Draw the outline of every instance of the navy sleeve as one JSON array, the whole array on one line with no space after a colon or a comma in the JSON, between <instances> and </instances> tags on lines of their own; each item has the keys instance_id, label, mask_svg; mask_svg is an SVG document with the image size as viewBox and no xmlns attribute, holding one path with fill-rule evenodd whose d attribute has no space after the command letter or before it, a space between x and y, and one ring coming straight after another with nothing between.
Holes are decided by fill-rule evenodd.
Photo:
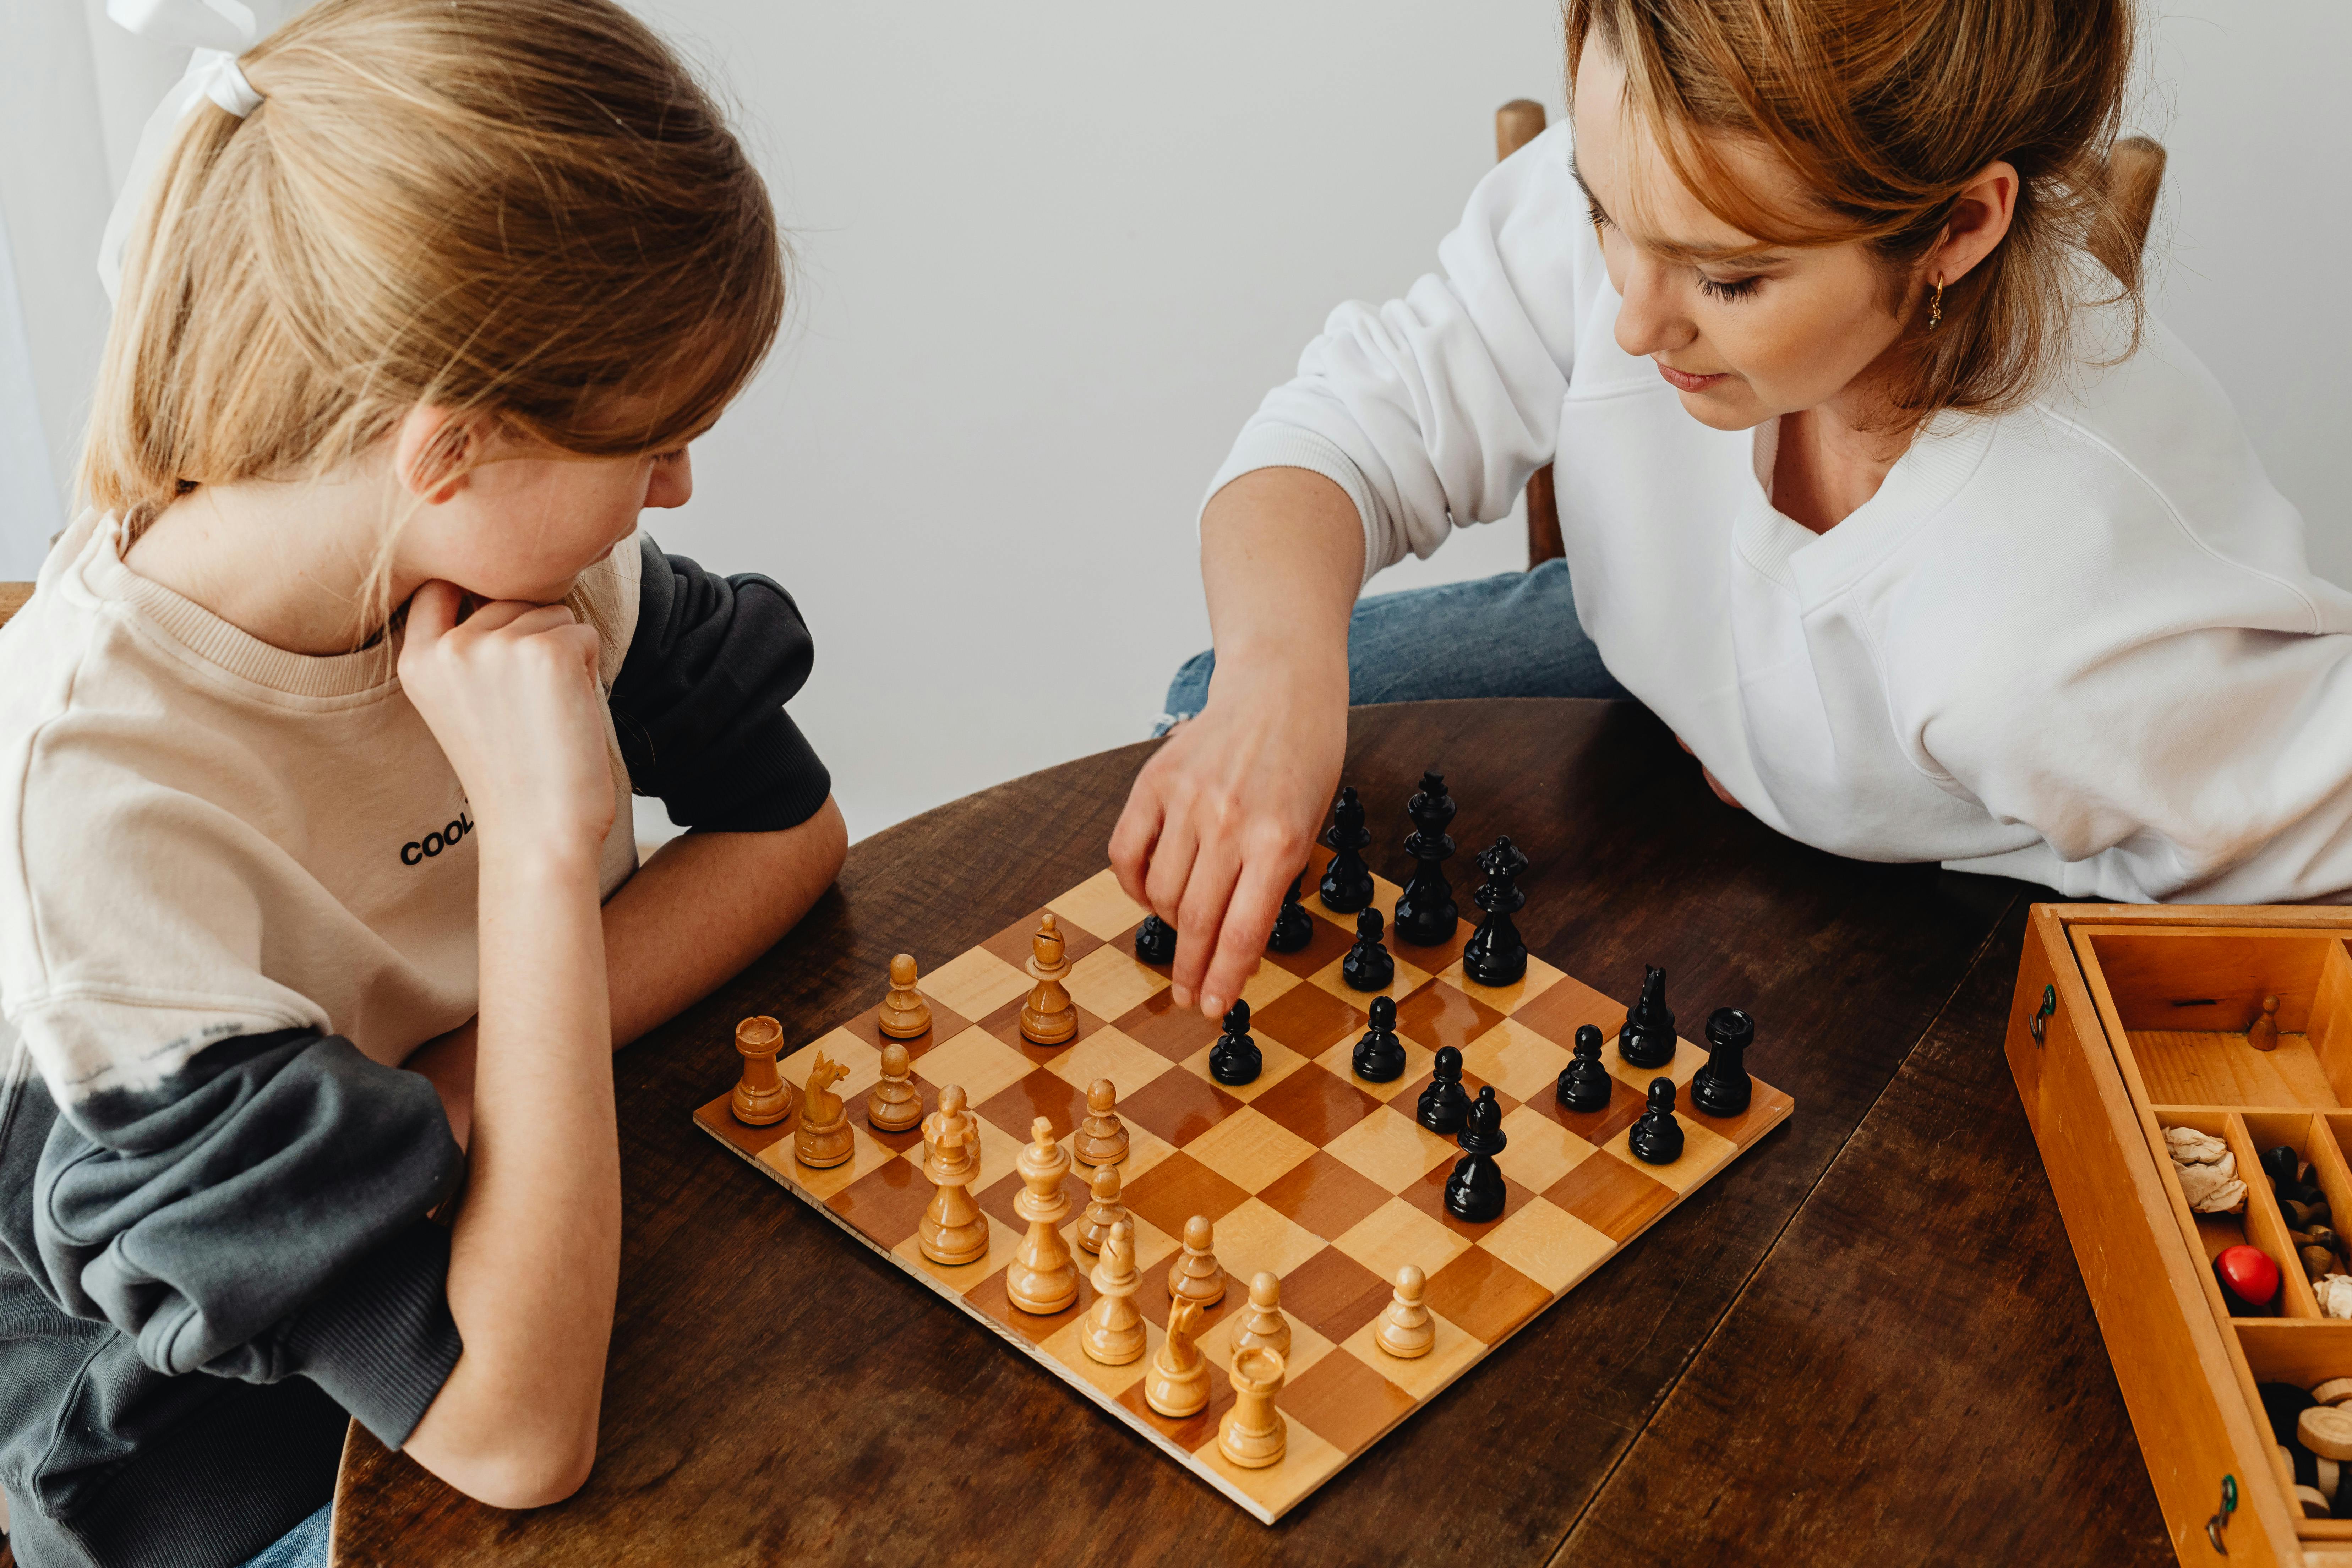
<instances>
[{"instance_id":1,"label":"navy sleeve","mask_svg":"<svg viewBox=\"0 0 2352 1568\"><path fill-rule=\"evenodd\" d=\"M425 1216L457 1187L464 1164L435 1089L422 1076L372 1061L343 1038L300 1030L229 1039L209 1047L153 1088L99 1092L50 1117L33 1181L32 1239L44 1289L71 1316L107 1321L135 1342L141 1361L160 1373L204 1372L259 1384L306 1375L391 1447L404 1443L453 1368L462 1346L446 1300L448 1237Z\"/></svg>"},{"instance_id":2,"label":"navy sleeve","mask_svg":"<svg viewBox=\"0 0 2352 1568\"><path fill-rule=\"evenodd\" d=\"M663 799L673 823L704 831L765 832L794 827L815 813L832 792L829 773L782 706L806 681L814 658L811 638L793 597L773 581L754 573L721 578L686 557L664 554L649 537L644 539L640 609L634 637L609 697L615 730L635 793Z\"/></svg>"}]
</instances>

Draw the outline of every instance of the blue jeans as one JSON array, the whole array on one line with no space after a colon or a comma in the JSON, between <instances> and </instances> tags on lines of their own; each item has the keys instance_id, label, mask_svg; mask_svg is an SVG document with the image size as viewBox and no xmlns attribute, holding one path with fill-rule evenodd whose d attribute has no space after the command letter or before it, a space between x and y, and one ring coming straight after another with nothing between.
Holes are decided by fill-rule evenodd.
<instances>
[{"instance_id":1,"label":"blue jeans","mask_svg":"<svg viewBox=\"0 0 2352 1568\"><path fill-rule=\"evenodd\" d=\"M1631 695L1610 674L1577 617L1566 563L1555 559L1527 572L1363 598L1354 607L1349 634L1349 702L1356 705L1442 699L1525 697L1627 698ZM1155 736L1203 709L1214 667L1213 648L1187 660L1172 680Z\"/></svg>"},{"instance_id":2,"label":"blue jeans","mask_svg":"<svg viewBox=\"0 0 2352 1568\"><path fill-rule=\"evenodd\" d=\"M328 1568L331 1505L323 1505L284 1536L247 1561L241 1568Z\"/></svg>"}]
</instances>

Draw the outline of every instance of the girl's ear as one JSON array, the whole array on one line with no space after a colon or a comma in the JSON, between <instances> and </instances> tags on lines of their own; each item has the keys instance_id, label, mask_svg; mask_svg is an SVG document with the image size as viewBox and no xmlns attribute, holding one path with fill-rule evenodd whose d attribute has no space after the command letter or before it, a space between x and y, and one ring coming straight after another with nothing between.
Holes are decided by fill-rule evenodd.
<instances>
[{"instance_id":1,"label":"girl's ear","mask_svg":"<svg viewBox=\"0 0 2352 1568\"><path fill-rule=\"evenodd\" d=\"M1958 280L1990 253L2010 230L2020 178L2012 163L1996 160L1979 172L1958 196L1942 240L1930 255L1927 280L1948 283Z\"/></svg>"},{"instance_id":2,"label":"girl's ear","mask_svg":"<svg viewBox=\"0 0 2352 1568\"><path fill-rule=\"evenodd\" d=\"M429 505L446 504L465 488L481 436L478 420L455 416L447 409L423 403L410 409L395 432L394 467L404 489Z\"/></svg>"}]
</instances>

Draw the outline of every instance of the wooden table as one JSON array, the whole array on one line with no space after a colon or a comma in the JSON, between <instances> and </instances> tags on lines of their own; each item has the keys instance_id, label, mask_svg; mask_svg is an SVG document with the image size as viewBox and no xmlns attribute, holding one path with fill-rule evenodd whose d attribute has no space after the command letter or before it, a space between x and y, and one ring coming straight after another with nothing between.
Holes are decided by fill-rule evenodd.
<instances>
[{"instance_id":1,"label":"wooden table","mask_svg":"<svg viewBox=\"0 0 2352 1568\"><path fill-rule=\"evenodd\" d=\"M1274 1528L1261 1526L731 1157L690 1124L690 1110L732 1079L734 1020L772 1012L796 1040L879 999L892 952L952 955L1096 869L1146 744L1081 760L957 801L857 845L838 884L794 933L720 993L617 1058L625 1216L619 1302L597 1468L577 1498L527 1515L479 1507L355 1430L334 1515L338 1563L2170 1563L2163 1525L1999 1043L2032 888L1935 869L1850 863L1801 847L1717 802L1658 722L1631 704L1486 700L1356 710L1345 776L1375 803L1376 869L1399 870L1403 801L1424 766L1445 772L1465 845L1508 831L1534 858L1522 927L1533 951L1611 994L1631 997L1645 961L1664 964L1685 1024L1736 1002L1760 1020L1752 1067L1799 1101L1792 1120Z\"/></svg>"}]
</instances>

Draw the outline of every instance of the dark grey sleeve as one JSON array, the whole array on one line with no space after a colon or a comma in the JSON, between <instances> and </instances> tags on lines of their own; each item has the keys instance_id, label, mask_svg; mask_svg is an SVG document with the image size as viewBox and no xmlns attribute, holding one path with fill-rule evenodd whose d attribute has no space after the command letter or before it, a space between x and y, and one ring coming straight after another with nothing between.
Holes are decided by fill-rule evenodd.
<instances>
[{"instance_id":1,"label":"dark grey sleeve","mask_svg":"<svg viewBox=\"0 0 2352 1568\"><path fill-rule=\"evenodd\" d=\"M792 596L768 577L751 573L725 578L705 571L688 557L664 554L649 537L644 539L640 605L635 632L609 698L616 733L635 792L662 799L674 823L705 831L764 832L794 827L815 813L831 793L830 775L782 706L806 681L814 658L810 636Z\"/></svg>"},{"instance_id":2,"label":"dark grey sleeve","mask_svg":"<svg viewBox=\"0 0 2352 1568\"><path fill-rule=\"evenodd\" d=\"M224 1040L152 1089L102 1091L57 1111L42 1142L33 1183L32 1242L43 1289L71 1316L108 1321L135 1342L142 1362L163 1373L203 1372L261 1384L306 1375L391 1447L404 1443L453 1368L462 1346L446 1299L448 1236L424 1216L456 1188L464 1164L435 1089L422 1076L371 1061L345 1039L304 1030Z\"/></svg>"}]
</instances>

